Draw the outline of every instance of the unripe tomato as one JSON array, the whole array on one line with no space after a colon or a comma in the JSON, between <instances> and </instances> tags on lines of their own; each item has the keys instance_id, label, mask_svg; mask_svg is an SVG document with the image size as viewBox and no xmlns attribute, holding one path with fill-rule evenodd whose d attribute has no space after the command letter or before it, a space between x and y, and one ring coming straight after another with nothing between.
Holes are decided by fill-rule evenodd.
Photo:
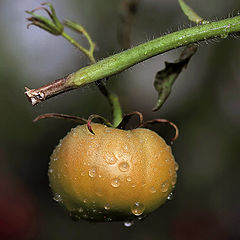
<instances>
[{"instance_id":1,"label":"unripe tomato","mask_svg":"<svg viewBox=\"0 0 240 240\"><path fill-rule=\"evenodd\" d=\"M105 221L130 220L140 216L144 216L155 210L164 203L173 189L176 182L176 175L177 165L171 152L171 149L160 136L150 130L142 128L131 130L121 130L107 127L100 124L91 124L92 128L95 134L90 133L86 125L78 126L70 131L60 142L52 154L49 169L50 185L54 194L54 198L69 211L77 219L85 219L91 221Z\"/></svg>"}]
</instances>

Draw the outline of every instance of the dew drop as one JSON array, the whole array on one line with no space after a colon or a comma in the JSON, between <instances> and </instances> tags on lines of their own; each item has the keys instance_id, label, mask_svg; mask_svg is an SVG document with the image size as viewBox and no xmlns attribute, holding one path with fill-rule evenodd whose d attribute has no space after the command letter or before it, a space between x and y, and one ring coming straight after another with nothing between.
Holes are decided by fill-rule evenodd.
<instances>
[{"instance_id":1,"label":"dew drop","mask_svg":"<svg viewBox=\"0 0 240 240\"><path fill-rule=\"evenodd\" d=\"M225 27L224 32L219 36L222 38L227 38L230 31L230 27L232 26L229 25Z\"/></svg>"},{"instance_id":2,"label":"dew drop","mask_svg":"<svg viewBox=\"0 0 240 240\"><path fill-rule=\"evenodd\" d=\"M120 186L120 180L118 178L114 178L113 180L112 178L111 185L116 188Z\"/></svg>"},{"instance_id":3,"label":"dew drop","mask_svg":"<svg viewBox=\"0 0 240 240\"><path fill-rule=\"evenodd\" d=\"M174 186L176 184L177 178L178 177L174 177L172 181L172 186Z\"/></svg>"},{"instance_id":4,"label":"dew drop","mask_svg":"<svg viewBox=\"0 0 240 240\"><path fill-rule=\"evenodd\" d=\"M126 137L130 139L132 136L130 133L127 133Z\"/></svg>"},{"instance_id":5,"label":"dew drop","mask_svg":"<svg viewBox=\"0 0 240 240\"><path fill-rule=\"evenodd\" d=\"M167 192L168 190L168 183L167 182L163 182L161 186L161 191L163 192Z\"/></svg>"},{"instance_id":6,"label":"dew drop","mask_svg":"<svg viewBox=\"0 0 240 240\"><path fill-rule=\"evenodd\" d=\"M131 208L132 213L136 216L140 216L144 211L145 210L145 206L141 203L140 202L136 202L136 204L135 202Z\"/></svg>"},{"instance_id":7,"label":"dew drop","mask_svg":"<svg viewBox=\"0 0 240 240\"><path fill-rule=\"evenodd\" d=\"M53 169L51 167L49 170L49 173L53 173Z\"/></svg>"},{"instance_id":8,"label":"dew drop","mask_svg":"<svg viewBox=\"0 0 240 240\"><path fill-rule=\"evenodd\" d=\"M178 163L176 161L175 163L175 171L178 171L179 167Z\"/></svg>"},{"instance_id":9,"label":"dew drop","mask_svg":"<svg viewBox=\"0 0 240 240\"><path fill-rule=\"evenodd\" d=\"M101 192L97 191L96 194L97 196L102 197L103 195Z\"/></svg>"},{"instance_id":10,"label":"dew drop","mask_svg":"<svg viewBox=\"0 0 240 240\"><path fill-rule=\"evenodd\" d=\"M150 190L151 193L156 193L156 189L153 187L151 187Z\"/></svg>"},{"instance_id":11,"label":"dew drop","mask_svg":"<svg viewBox=\"0 0 240 240\"><path fill-rule=\"evenodd\" d=\"M129 151L129 149L127 145L124 146L124 151L127 152Z\"/></svg>"},{"instance_id":12,"label":"dew drop","mask_svg":"<svg viewBox=\"0 0 240 240\"><path fill-rule=\"evenodd\" d=\"M107 132L112 132L112 128L107 128L106 127L105 132L109 133Z\"/></svg>"},{"instance_id":13,"label":"dew drop","mask_svg":"<svg viewBox=\"0 0 240 240\"><path fill-rule=\"evenodd\" d=\"M121 162L119 165L119 167L120 171L125 172L129 170L129 164L126 162Z\"/></svg>"},{"instance_id":14,"label":"dew drop","mask_svg":"<svg viewBox=\"0 0 240 240\"><path fill-rule=\"evenodd\" d=\"M133 179L129 176L125 179L129 182L133 181L131 180Z\"/></svg>"},{"instance_id":15,"label":"dew drop","mask_svg":"<svg viewBox=\"0 0 240 240\"><path fill-rule=\"evenodd\" d=\"M132 221L128 221L124 222L124 224L125 227L129 227L133 226L134 222Z\"/></svg>"},{"instance_id":16,"label":"dew drop","mask_svg":"<svg viewBox=\"0 0 240 240\"><path fill-rule=\"evenodd\" d=\"M115 164L117 161L117 159L113 154L107 153L105 157L106 164L107 163L111 165Z\"/></svg>"},{"instance_id":17,"label":"dew drop","mask_svg":"<svg viewBox=\"0 0 240 240\"><path fill-rule=\"evenodd\" d=\"M72 135L75 139L77 136L77 132L75 130Z\"/></svg>"},{"instance_id":18,"label":"dew drop","mask_svg":"<svg viewBox=\"0 0 240 240\"><path fill-rule=\"evenodd\" d=\"M171 200L173 197L173 193L170 193L167 198L169 200Z\"/></svg>"},{"instance_id":19,"label":"dew drop","mask_svg":"<svg viewBox=\"0 0 240 240\"><path fill-rule=\"evenodd\" d=\"M228 37L228 33L224 33L220 35L220 38L224 39Z\"/></svg>"},{"instance_id":20,"label":"dew drop","mask_svg":"<svg viewBox=\"0 0 240 240\"><path fill-rule=\"evenodd\" d=\"M104 206L105 211L106 210L109 210L110 208L110 204L108 203L107 202Z\"/></svg>"},{"instance_id":21,"label":"dew drop","mask_svg":"<svg viewBox=\"0 0 240 240\"><path fill-rule=\"evenodd\" d=\"M95 167L89 170L89 176L91 177L95 177L96 175L96 168Z\"/></svg>"},{"instance_id":22,"label":"dew drop","mask_svg":"<svg viewBox=\"0 0 240 240\"><path fill-rule=\"evenodd\" d=\"M87 203L87 199L85 199L82 201L86 204Z\"/></svg>"},{"instance_id":23,"label":"dew drop","mask_svg":"<svg viewBox=\"0 0 240 240\"><path fill-rule=\"evenodd\" d=\"M53 198L56 202L61 202L62 200L61 195L59 194L55 194Z\"/></svg>"},{"instance_id":24,"label":"dew drop","mask_svg":"<svg viewBox=\"0 0 240 240\"><path fill-rule=\"evenodd\" d=\"M85 176L85 173L83 172L81 172L81 176Z\"/></svg>"}]
</instances>

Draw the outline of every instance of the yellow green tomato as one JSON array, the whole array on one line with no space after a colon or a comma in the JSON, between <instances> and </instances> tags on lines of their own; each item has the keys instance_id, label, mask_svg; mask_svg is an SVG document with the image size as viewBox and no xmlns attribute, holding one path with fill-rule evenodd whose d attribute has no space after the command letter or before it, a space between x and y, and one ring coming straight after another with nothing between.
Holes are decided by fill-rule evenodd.
<instances>
[{"instance_id":1,"label":"yellow green tomato","mask_svg":"<svg viewBox=\"0 0 240 240\"><path fill-rule=\"evenodd\" d=\"M142 128L131 130L123 130L107 127L105 125L92 123L91 127L95 135L88 131L87 125L78 126L70 131L60 142L53 152L50 163L49 170L50 185L54 194L54 198L63 206L68 210L75 219L85 219L89 221L130 221L137 217L143 217L155 210L164 203L175 186L177 175L176 176L177 165L172 154L171 149L160 136L150 130Z\"/></svg>"}]
</instances>

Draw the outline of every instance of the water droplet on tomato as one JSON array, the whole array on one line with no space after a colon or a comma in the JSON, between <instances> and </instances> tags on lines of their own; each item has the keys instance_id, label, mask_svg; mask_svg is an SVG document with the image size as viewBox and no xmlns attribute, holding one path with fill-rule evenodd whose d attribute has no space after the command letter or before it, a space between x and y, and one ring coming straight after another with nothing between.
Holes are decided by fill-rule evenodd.
<instances>
[{"instance_id":1,"label":"water droplet on tomato","mask_svg":"<svg viewBox=\"0 0 240 240\"><path fill-rule=\"evenodd\" d=\"M175 171L178 171L179 167L178 163L176 161L175 163Z\"/></svg>"},{"instance_id":2,"label":"water droplet on tomato","mask_svg":"<svg viewBox=\"0 0 240 240\"><path fill-rule=\"evenodd\" d=\"M58 202L62 202L62 200L61 195L56 193L53 198L54 200Z\"/></svg>"},{"instance_id":3,"label":"water droplet on tomato","mask_svg":"<svg viewBox=\"0 0 240 240\"><path fill-rule=\"evenodd\" d=\"M72 135L75 139L77 136L77 132L75 131L74 130Z\"/></svg>"},{"instance_id":4,"label":"water droplet on tomato","mask_svg":"<svg viewBox=\"0 0 240 240\"><path fill-rule=\"evenodd\" d=\"M133 179L129 176L125 179L129 182L133 181L131 180Z\"/></svg>"},{"instance_id":5,"label":"water droplet on tomato","mask_svg":"<svg viewBox=\"0 0 240 240\"><path fill-rule=\"evenodd\" d=\"M126 162L121 162L119 165L119 167L120 171L125 172L129 170L129 164Z\"/></svg>"},{"instance_id":6,"label":"water droplet on tomato","mask_svg":"<svg viewBox=\"0 0 240 240\"><path fill-rule=\"evenodd\" d=\"M106 153L106 155L104 156L106 163L110 164L111 165L115 164L117 162L117 158L113 155L115 154L110 153Z\"/></svg>"},{"instance_id":7,"label":"water droplet on tomato","mask_svg":"<svg viewBox=\"0 0 240 240\"><path fill-rule=\"evenodd\" d=\"M153 187L151 187L150 190L151 193L156 193L156 189Z\"/></svg>"},{"instance_id":8,"label":"water droplet on tomato","mask_svg":"<svg viewBox=\"0 0 240 240\"><path fill-rule=\"evenodd\" d=\"M168 190L168 182L163 182L161 185L161 191L163 192L167 192Z\"/></svg>"},{"instance_id":9,"label":"water droplet on tomato","mask_svg":"<svg viewBox=\"0 0 240 240\"><path fill-rule=\"evenodd\" d=\"M96 195L100 197L104 196L103 195L101 192L97 191L96 190Z\"/></svg>"},{"instance_id":10,"label":"water droplet on tomato","mask_svg":"<svg viewBox=\"0 0 240 240\"><path fill-rule=\"evenodd\" d=\"M106 210L109 210L110 208L110 204L108 203L107 202L104 206L105 211Z\"/></svg>"},{"instance_id":11,"label":"water droplet on tomato","mask_svg":"<svg viewBox=\"0 0 240 240\"><path fill-rule=\"evenodd\" d=\"M172 185L173 187L176 183L177 179L177 175L175 175L172 181Z\"/></svg>"},{"instance_id":12,"label":"water droplet on tomato","mask_svg":"<svg viewBox=\"0 0 240 240\"><path fill-rule=\"evenodd\" d=\"M114 188L115 186L115 188L120 186L120 180L118 178L114 178L113 180L112 178L111 184Z\"/></svg>"},{"instance_id":13,"label":"water droplet on tomato","mask_svg":"<svg viewBox=\"0 0 240 240\"><path fill-rule=\"evenodd\" d=\"M113 129L111 128L107 128L106 127L105 132L112 132Z\"/></svg>"},{"instance_id":14,"label":"water droplet on tomato","mask_svg":"<svg viewBox=\"0 0 240 240\"><path fill-rule=\"evenodd\" d=\"M95 177L96 175L96 168L95 167L89 170L89 176L91 177Z\"/></svg>"},{"instance_id":15,"label":"water droplet on tomato","mask_svg":"<svg viewBox=\"0 0 240 240\"><path fill-rule=\"evenodd\" d=\"M124 151L127 152L129 152L129 149L127 145L124 146Z\"/></svg>"},{"instance_id":16,"label":"water droplet on tomato","mask_svg":"<svg viewBox=\"0 0 240 240\"><path fill-rule=\"evenodd\" d=\"M132 205L131 210L131 212L136 216L140 216L144 211L145 210L145 206L141 203L140 202L136 202Z\"/></svg>"}]
</instances>

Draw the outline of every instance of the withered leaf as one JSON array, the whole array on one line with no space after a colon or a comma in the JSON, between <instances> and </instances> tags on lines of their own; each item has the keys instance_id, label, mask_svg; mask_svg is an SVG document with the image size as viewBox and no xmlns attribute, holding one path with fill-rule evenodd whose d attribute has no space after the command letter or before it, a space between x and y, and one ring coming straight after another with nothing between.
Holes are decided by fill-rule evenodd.
<instances>
[{"instance_id":1,"label":"withered leaf","mask_svg":"<svg viewBox=\"0 0 240 240\"><path fill-rule=\"evenodd\" d=\"M186 46L180 56L176 61L172 63L168 62L165 62L165 69L162 70L158 72L157 73L155 77L154 86L158 93L158 99L156 105L153 109L153 111L156 111L160 109L160 108L166 100L171 92L172 86L175 81L183 69L184 68L186 68L188 63L192 56L196 53L197 49L197 46L193 44Z\"/></svg>"}]
</instances>

